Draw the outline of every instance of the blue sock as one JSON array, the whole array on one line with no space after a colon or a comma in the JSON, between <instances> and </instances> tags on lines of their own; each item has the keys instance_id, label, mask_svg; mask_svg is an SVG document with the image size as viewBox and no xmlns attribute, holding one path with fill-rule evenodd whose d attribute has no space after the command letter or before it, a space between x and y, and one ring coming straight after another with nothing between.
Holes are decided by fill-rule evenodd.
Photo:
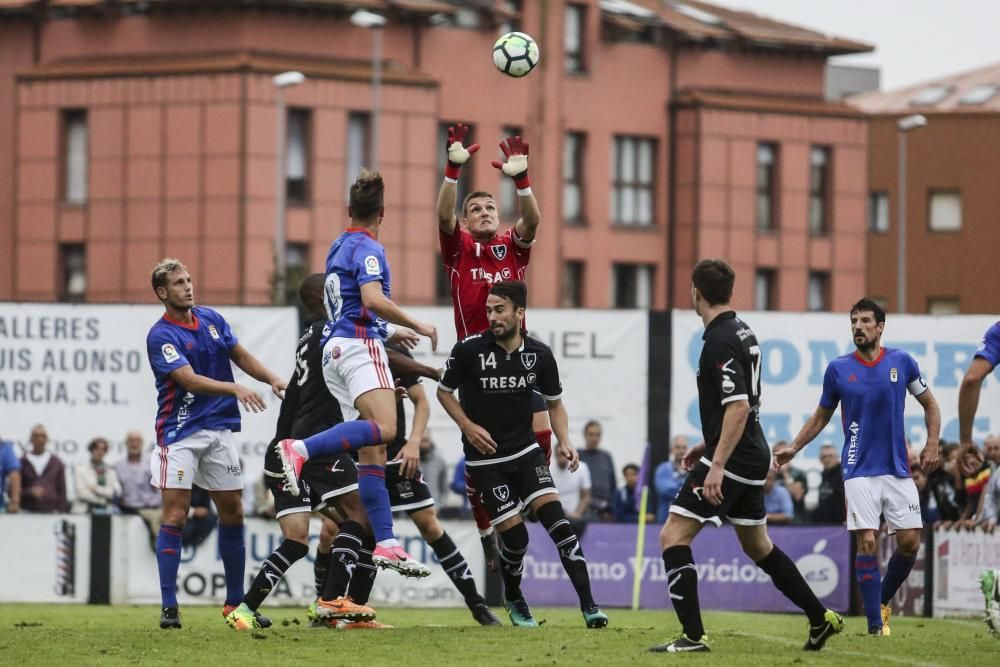
<instances>
[{"instance_id":1,"label":"blue sock","mask_svg":"<svg viewBox=\"0 0 1000 667\"><path fill-rule=\"evenodd\" d=\"M877 556L873 555L857 555L855 563L856 574L868 623L869 630L882 627L881 612L879 598L881 590L881 579Z\"/></svg>"},{"instance_id":2,"label":"blue sock","mask_svg":"<svg viewBox=\"0 0 1000 667\"><path fill-rule=\"evenodd\" d=\"M896 550L891 557L887 567L887 571L884 578L881 583L881 604L888 604L899 588L906 579L914 566L915 558L911 559L906 557Z\"/></svg>"},{"instance_id":3,"label":"blue sock","mask_svg":"<svg viewBox=\"0 0 1000 667\"><path fill-rule=\"evenodd\" d=\"M245 552L244 524L228 525L219 523L218 528L218 546L219 554L223 562L226 582L226 596L225 605L239 605L244 598Z\"/></svg>"},{"instance_id":4,"label":"blue sock","mask_svg":"<svg viewBox=\"0 0 1000 667\"><path fill-rule=\"evenodd\" d=\"M381 444L382 438L379 428L372 420L356 420L341 423L303 440L310 458L318 456L338 455L346 451L356 450L366 446Z\"/></svg>"},{"instance_id":5,"label":"blue sock","mask_svg":"<svg viewBox=\"0 0 1000 667\"><path fill-rule=\"evenodd\" d=\"M385 485L385 470L383 466L373 465L360 465L358 474L359 482L359 493L373 530L376 542L395 538L393 531L393 523L389 498Z\"/></svg>"},{"instance_id":6,"label":"blue sock","mask_svg":"<svg viewBox=\"0 0 1000 667\"><path fill-rule=\"evenodd\" d=\"M156 541L156 558L158 566L162 603L163 608L178 606L176 595L177 589L177 579L182 547L182 529L162 523Z\"/></svg>"}]
</instances>

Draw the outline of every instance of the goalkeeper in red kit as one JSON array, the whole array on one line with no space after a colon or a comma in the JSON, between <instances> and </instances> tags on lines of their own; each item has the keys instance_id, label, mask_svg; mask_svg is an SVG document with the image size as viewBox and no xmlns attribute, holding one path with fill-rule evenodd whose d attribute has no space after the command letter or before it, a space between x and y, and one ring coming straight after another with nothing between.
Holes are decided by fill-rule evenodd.
<instances>
[{"instance_id":1,"label":"goalkeeper in red kit","mask_svg":"<svg viewBox=\"0 0 1000 667\"><path fill-rule=\"evenodd\" d=\"M437 205L441 258L449 276L458 341L489 328L486 312L486 300L492 284L509 280L524 280L540 219L539 209L528 179L528 143L518 136L508 137L499 144L505 160L495 160L491 164L515 181L521 216L513 226L501 232L496 198L488 192L476 191L467 195L462 203L462 223L456 217L457 183L461 168L479 148L478 144L464 145L469 127L457 124L449 129L447 143L447 163ZM481 537L488 566L496 572L499 556L495 534L477 493L466 472L467 493ZM551 456L551 429L545 400L535 392L533 430L548 463Z\"/></svg>"}]
</instances>

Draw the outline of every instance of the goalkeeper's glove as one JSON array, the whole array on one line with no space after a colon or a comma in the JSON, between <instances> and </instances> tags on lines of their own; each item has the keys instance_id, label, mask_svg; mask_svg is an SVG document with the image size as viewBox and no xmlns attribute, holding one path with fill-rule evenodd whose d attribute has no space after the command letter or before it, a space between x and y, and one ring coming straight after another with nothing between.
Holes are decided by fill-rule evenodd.
<instances>
[{"instance_id":1,"label":"goalkeeper's glove","mask_svg":"<svg viewBox=\"0 0 1000 667\"><path fill-rule=\"evenodd\" d=\"M445 170L445 179L451 182L457 182L461 166L469 159L471 155L479 150L480 146L475 144L465 147L463 142L469 130L468 126L458 123L453 127L448 127L448 136L446 145L448 161Z\"/></svg>"},{"instance_id":2,"label":"goalkeeper's glove","mask_svg":"<svg viewBox=\"0 0 1000 667\"><path fill-rule=\"evenodd\" d=\"M513 178L519 195L526 195L530 193L530 182L528 176L528 158L529 146L527 141L523 141L520 136L513 136L502 141L499 146L505 157L505 161L494 160L491 164L496 168L501 170L504 174Z\"/></svg>"}]
</instances>

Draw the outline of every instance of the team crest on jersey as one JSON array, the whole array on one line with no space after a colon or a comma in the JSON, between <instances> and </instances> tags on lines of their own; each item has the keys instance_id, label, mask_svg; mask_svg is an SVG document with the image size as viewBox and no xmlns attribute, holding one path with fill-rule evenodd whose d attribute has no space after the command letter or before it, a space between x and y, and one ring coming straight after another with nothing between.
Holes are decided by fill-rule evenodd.
<instances>
[{"instance_id":1,"label":"team crest on jersey","mask_svg":"<svg viewBox=\"0 0 1000 667\"><path fill-rule=\"evenodd\" d=\"M537 359L536 353L521 353L521 361L525 368L529 370L533 368L536 363Z\"/></svg>"},{"instance_id":2,"label":"team crest on jersey","mask_svg":"<svg viewBox=\"0 0 1000 667\"><path fill-rule=\"evenodd\" d=\"M501 502L505 502L509 499L510 495L509 489L507 485L502 485L493 488L493 493L496 498Z\"/></svg>"},{"instance_id":3,"label":"team crest on jersey","mask_svg":"<svg viewBox=\"0 0 1000 667\"><path fill-rule=\"evenodd\" d=\"M897 368L894 367L890 369L890 380L892 383L896 383L898 379L898 375Z\"/></svg>"},{"instance_id":4,"label":"team crest on jersey","mask_svg":"<svg viewBox=\"0 0 1000 667\"><path fill-rule=\"evenodd\" d=\"M168 363L172 363L179 360L180 356L175 347L171 343L166 343L162 345L161 349L164 359Z\"/></svg>"},{"instance_id":5,"label":"team crest on jersey","mask_svg":"<svg viewBox=\"0 0 1000 667\"><path fill-rule=\"evenodd\" d=\"M219 334L218 331L214 325L209 325L208 330L213 339L217 340L221 339Z\"/></svg>"},{"instance_id":6,"label":"team crest on jersey","mask_svg":"<svg viewBox=\"0 0 1000 667\"><path fill-rule=\"evenodd\" d=\"M508 248L506 245L492 245L490 247L491 251L498 261L503 261L506 256Z\"/></svg>"}]
</instances>

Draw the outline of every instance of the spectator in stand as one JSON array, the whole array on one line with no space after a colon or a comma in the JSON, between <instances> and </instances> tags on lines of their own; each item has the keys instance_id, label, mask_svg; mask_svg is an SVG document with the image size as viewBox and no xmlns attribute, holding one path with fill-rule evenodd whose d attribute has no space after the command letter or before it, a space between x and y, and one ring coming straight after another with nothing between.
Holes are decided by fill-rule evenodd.
<instances>
[{"instance_id":1,"label":"spectator in stand","mask_svg":"<svg viewBox=\"0 0 1000 667\"><path fill-rule=\"evenodd\" d=\"M20 511L21 493L21 464L12 442L0 440L0 512L16 513Z\"/></svg>"},{"instance_id":2,"label":"spectator in stand","mask_svg":"<svg viewBox=\"0 0 1000 667\"><path fill-rule=\"evenodd\" d=\"M161 519L160 510L161 494L151 483L151 472L149 460L143 456L144 443L142 435L137 431L130 431L125 435L126 457L114 466L121 488L121 495L119 499L119 508L122 514L140 516L150 531L150 538L154 543L159 530Z\"/></svg>"},{"instance_id":3,"label":"spectator in stand","mask_svg":"<svg viewBox=\"0 0 1000 667\"><path fill-rule=\"evenodd\" d=\"M944 528L960 518L963 506L956 484L958 469L959 447L958 443L941 443L942 457L942 465L926 477L925 485L921 487L917 476L913 479L917 484L921 503L922 513L925 512L925 525L936 522Z\"/></svg>"},{"instance_id":4,"label":"spectator in stand","mask_svg":"<svg viewBox=\"0 0 1000 667\"><path fill-rule=\"evenodd\" d=\"M200 545L215 529L218 522L218 518L213 506L210 492L196 485L192 485L191 502L187 520L184 526L182 536L182 546L187 547L194 547Z\"/></svg>"},{"instance_id":5,"label":"spectator in stand","mask_svg":"<svg viewBox=\"0 0 1000 667\"><path fill-rule=\"evenodd\" d=\"M638 523L640 511L639 505L641 498L638 492L638 487L640 467L633 463L628 463L622 470L625 483L616 493L613 505L614 520L619 523ZM646 518L647 522L655 521L655 515L647 512Z\"/></svg>"},{"instance_id":6,"label":"spectator in stand","mask_svg":"<svg viewBox=\"0 0 1000 667\"><path fill-rule=\"evenodd\" d=\"M988 456L982 456L992 448L1000 445L1000 440L995 436L988 436L984 442L983 452L969 452L982 459L982 463L971 474L966 472L963 482L965 493L965 506L963 510L961 519L957 526L961 528L973 528L976 523L976 515L980 508L980 502L982 494L990 480L993 468Z\"/></svg>"},{"instance_id":7,"label":"spectator in stand","mask_svg":"<svg viewBox=\"0 0 1000 667\"><path fill-rule=\"evenodd\" d=\"M72 512L77 513L110 514L115 507L115 500L121 496L121 487L115 470L106 464L104 460L109 448L108 441L101 436L91 440L87 447L91 457L88 462L74 466L74 484L76 497L72 504Z\"/></svg>"},{"instance_id":8,"label":"spectator in stand","mask_svg":"<svg viewBox=\"0 0 1000 667\"><path fill-rule=\"evenodd\" d=\"M595 420L589 420L584 427L585 447L579 454L581 463L585 463L589 468L591 479L590 518L597 520L608 521L613 519L612 505L617 487L614 461L610 453L600 448L602 433L601 424Z\"/></svg>"},{"instance_id":9,"label":"spectator in stand","mask_svg":"<svg viewBox=\"0 0 1000 667\"><path fill-rule=\"evenodd\" d=\"M776 483L777 479L777 474L773 467L769 467L763 488L767 524L790 524L794 516L794 508L790 492L781 484Z\"/></svg>"},{"instance_id":10,"label":"spectator in stand","mask_svg":"<svg viewBox=\"0 0 1000 667\"><path fill-rule=\"evenodd\" d=\"M427 429L421 439L419 446L420 461L419 466L424 480L430 488L433 497L442 500L446 499L449 487L448 472L448 466L436 449L430 429Z\"/></svg>"},{"instance_id":11,"label":"spectator in stand","mask_svg":"<svg viewBox=\"0 0 1000 667\"><path fill-rule=\"evenodd\" d=\"M676 435L672 441L670 459L659 464L655 470L654 479L654 485L657 495L657 504L656 521L662 523L666 521L670 505L680 489L687 474L681 467L681 462L688 450L689 444L688 439L682 435Z\"/></svg>"},{"instance_id":12,"label":"spectator in stand","mask_svg":"<svg viewBox=\"0 0 1000 667\"><path fill-rule=\"evenodd\" d=\"M820 461L823 467L817 505L812 514L812 522L818 524L843 524L846 520L846 500L840 458L835 446L828 443L821 446L820 451Z\"/></svg>"},{"instance_id":13,"label":"spectator in stand","mask_svg":"<svg viewBox=\"0 0 1000 667\"><path fill-rule=\"evenodd\" d=\"M27 512L44 513L67 512L70 504L67 499L65 466L58 456L47 450L48 436L45 427L39 424L32 428L30 436L31 451L27 452L21 461L22 475L22 486L21 509Z\"/></svg>"},{"instance_id":14,"label":"spectator in stand","mask_svg":"<svg viewBox=\"0 0 1000 667\"><path fill-rule=\"evenodd\" d=\"M788 490L792 500L794 511L793 522L797 524L806 523L805 497L808 491L808 482L806 473L788 463L782 466L780 470L784 487ZM772 448L776 450L788 446L788 441L778 441Z\"/></svg>"},{"instance_id":15,"label":"spectator in stand","mask_svg":"<svg viewBox=\"0 0 1000 667\"><path fill-rule=\"evenodd\" d=\"M267 472L264 471L253 486L254 490L254 504L256 516L268 519L274 519L276 516L276 511L274 498L267 484Z\"/></svg>"},{"instance_id":16,"label":"spectator in stand","mask_svg":"<svg viewBox=\"0 0 1000 667\"><path fill-rule=\"evenodd\" d=\"M586 463L581 462L575 473L569 470L569 459L562 454L560 449L556 448L556 466L550 466L552 476L567 518L575 523L583 521L588 518L587 514L591 499L592 487L592 478L588 467Z\"/></svg>"},{"instance_id":17,"label":"spectator in stand","mask_svg":"<svg viewBox=\"0 0 1000 667\"><path fill-rule=\"evenodd\" d=\"M992 533L996 527L1000 510L1000 473L998 469L1000 465L1000 437L991 437L986 440L984 448L985 463L991 466L991 474L988 482L981 495L979 507L975 518L977 526L982 528L988 532Z\"/></svg>"}]
</instances>

